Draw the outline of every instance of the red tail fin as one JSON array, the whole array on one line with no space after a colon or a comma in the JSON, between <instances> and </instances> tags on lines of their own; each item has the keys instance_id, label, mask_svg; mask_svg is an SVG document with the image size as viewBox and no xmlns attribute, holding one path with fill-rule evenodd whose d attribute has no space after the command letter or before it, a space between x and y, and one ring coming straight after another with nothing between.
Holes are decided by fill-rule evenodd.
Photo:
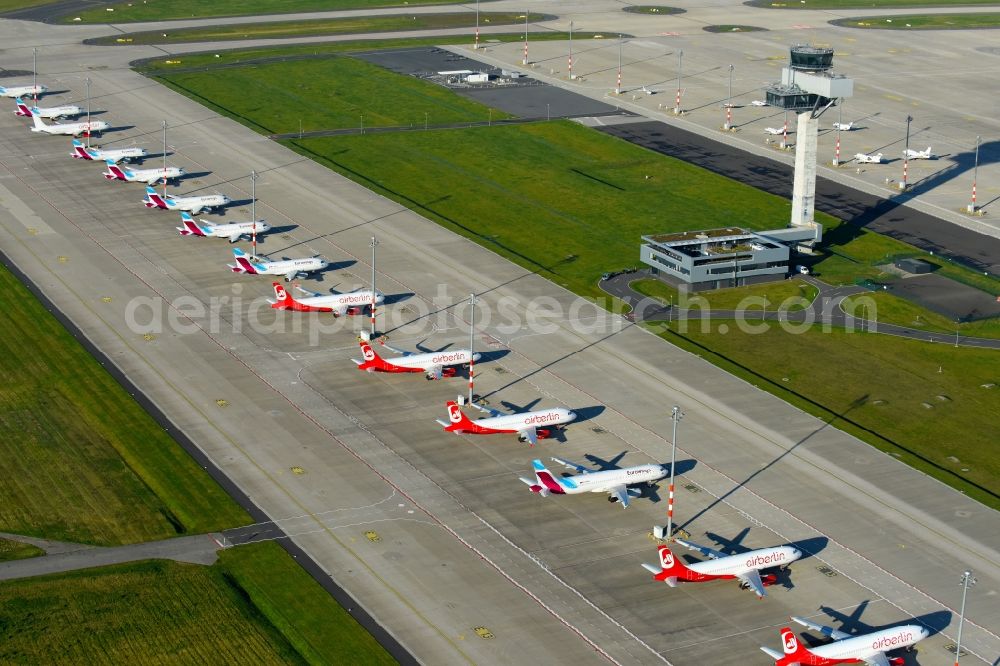
<instances>
[{"instance_id":1,"label":"red tail fin","mask_svg":"<svg viewBox=\"0 0 1000 666\"><path fill-rule=\"evenodd\" d=\"M22 117L31 117L32 115L31 111L24 103L16 105L17 109L16 108L15 114Z\"/></svg>"},{"instance_id":2,"label":"red tail fin","mask_svg":"<svg viewBox=\"0 0 1000 666\"><path fill-rule=\"evenodd\" d=\"M362 352L364 361L359 365L359 369L364 370L389 370L388 365L377 353L366 340L359 338L359 342Z\"/></svg>"},{"instance_id":3,"label":"red tail fin","mask_svg":"<svg viewBox=\"0 0 1000 666\"><path fill-rule=\"evenodd\" d=\"M273 282L272 284L276 299L276 303L272 304L272 308L285 308L289 307L295 303L294 299L279 282Z\"/></svg>"},{"instance_id":4,"label":"red tail fin","mask_svg":"<svg viewBox=\"0 0 1000 666\"><path fill-rule=\"evenodd\" d=\"M450 425L445 427L445 431L451 431L468 429L468 427L474 425L470 419L464 413L456 402L452 401L448 401L446 405L448 413Z\"/></svg>"},{"instance_id":5,"label":"red tail fin","mask_svg":"<svg viewBox=\"0 0 1000 666\"><path fill-rule=\"evenodd\" d=\"M794 631L787 627L780 630L783 651L785 656L776 661L776 666L791 666L792 664L805 663L803 660L809 657L811 653L808 649L801 644Z\"/></svg>"},{"instance_id":6,"label":"red tail fin","mask_svg":"<svg viewBox=\"0 0 1000 666\"><path fill-rule=\"evenodd\" d=\"M654 577L657 580L663 580L670 578L680 577L687 570L687 566L678 558L673 554L667 545L661 545L658 549L659 560L662 571Z\"/></svg>"}]
</instances>

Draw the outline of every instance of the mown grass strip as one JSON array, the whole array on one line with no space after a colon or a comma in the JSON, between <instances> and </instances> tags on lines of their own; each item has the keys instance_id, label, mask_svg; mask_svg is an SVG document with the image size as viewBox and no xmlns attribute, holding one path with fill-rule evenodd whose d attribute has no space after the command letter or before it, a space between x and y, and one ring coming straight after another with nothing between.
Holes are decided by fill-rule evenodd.
<instances>
[{"instance_id":1,"label":"mown grass strip","mask_svg":"<svg viewBox=\"0 0 1000 666\"><path fill-rule=\"evenodd\" d=\"M948 13L946 14L923 14L861 17L837 19L829 23L837 26L864 29L897 30L952 30L975 29L992 29L1000 27L1000 13L972 13L966 14Z\"/></svg>"}]
</instances>

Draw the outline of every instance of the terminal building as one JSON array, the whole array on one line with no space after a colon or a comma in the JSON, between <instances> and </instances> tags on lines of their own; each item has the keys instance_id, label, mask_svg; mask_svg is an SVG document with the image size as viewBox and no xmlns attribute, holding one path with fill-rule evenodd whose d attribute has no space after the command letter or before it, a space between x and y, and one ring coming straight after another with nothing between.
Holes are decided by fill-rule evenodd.
<instances>
[{"instance_id":1,"label":"terminal building","mask_svg":"<svg viewBox=\"0 0 1000 666\"><path fill-rule=\"evenodd\" d=\"M792 244L812 238L813 231L795 227L764 232L755 232L740 228L732 227L716 229L643 236L643 243L640 248L641 261L650 266L654 274L676 284L684 284L693 291L730 287L784 279L791 270Z\"/></svg>"}]
</instances>

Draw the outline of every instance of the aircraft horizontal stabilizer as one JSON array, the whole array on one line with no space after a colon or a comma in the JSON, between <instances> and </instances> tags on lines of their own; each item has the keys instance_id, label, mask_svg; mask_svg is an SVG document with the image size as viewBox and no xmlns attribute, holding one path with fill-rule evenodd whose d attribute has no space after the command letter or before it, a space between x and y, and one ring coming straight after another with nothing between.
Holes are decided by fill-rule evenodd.
<instances>
[{"instance_id":1,"label":"aircraft horizontal stabilizer","mask_svg":"<svg viewBox=\"0 0 1000 666\"><path fill-rule=\"evenodd\" d=\"M656 565L651 564L647 563L642 563L642 567L651 573L655 575L660 574L662 569Z\"/></svg>"},{"instance_id":2,"label":"aircraft horizontal stabilizer","mask_svg":"<svg viewBox=\"0 0 1000 666\"><path fill-rule=\"evenodd\" d=\"M441 419L436 419L436 422L440 424L441 426L446 427L450 426L451 424ZM523 478L520 480L524 481L530 485L534 484L532 483L534 482L528 482L524 479Z\"/></svg>"},{"instance_id":3,"label":"aircraft horizontal stabilizer","mask_svg":"<svg viewBox=\"0 0 1000 666\"><path fill-rule=\"evenodd\" d=\"M355 364L360 366L364 361L356 359L351 359ZM440 423L440 420L439 421Z\"/></svg>"},{"instance_id":4,"label":"aircraft horizontal stabilizer","mask_svg":"<svg viewBox=\"0 0 1000 666\"><path fill-rule=\"evenodd\" d=\"M784 658L783 654L777 651L767 647L762 647L759 648L771 658L776 660L780 660Z\"/></svg>"}]
</instances>

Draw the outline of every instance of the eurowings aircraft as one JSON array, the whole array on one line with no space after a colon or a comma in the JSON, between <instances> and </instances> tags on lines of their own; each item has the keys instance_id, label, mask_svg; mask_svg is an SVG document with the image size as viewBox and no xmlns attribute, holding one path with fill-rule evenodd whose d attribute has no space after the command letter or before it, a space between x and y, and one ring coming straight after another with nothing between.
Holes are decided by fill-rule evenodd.
<instances>
[{"instance_id":1,"label":"eurowings aircraft","mask_svg":"<svg viewBox=\"0 0 1000 666\"><path fill-rule=\"evenodd\" d=\"M73 123L56 123L49 125L45 124L39 116L32 114L33 127L30 129L34 132L45 133L55 135L66 135L77 136L101 132L110 128L111 126L108 122L101 120L95 120Z\"/></svg>"},{"instance_id":2,"label":"eurowings aircraft","mask_svg":"<svg viewBox=\"0 0 1000 666\"><path fill-rule=\"evenodd\" d=\"M220 224L215 224L203 219L196 222L188 212L180 212L183 226L177 228L181 236L194 236L226 238L233 244L243 236L251 236L255 233L260 234L270 230L270 226L263 221L252 222L240 222Z\"/></svg>"},{"instance_id":3,"label":"eurowings aircraft","mask_svg":"<svg viewBox=\"0 0 1000 666\"><path fill-rule=\"evenodd\" d=\"M187 211L194 215L204 210L222 207L232 202L229 198L222 194L183 197L175 197L171 195L161 196L152 186L146 186L146 196L143 201L144 205L148 208L157 208L169 210Z\"/></svg>"},{"instance_id":4,"label":"eurowings aircraft","mask_svg":"<svg viewBox=\"0 0 1000 666\"><path fill-rule=\"evenodd\" d=\"M362 290L346 293L328 293L324 294L305 290L296 284L296 290L307 296L296 300L279 282L272 283L276 300L270 301L272 308L299 311L331 312L336 316L360 314L372 304L372 290ZM375 297L376 305L384 301L383 295L376 292Z\"/></svg>"},{"instance_id":5,"label":"eurowings aircraft","mask_svg":"<svg viewBox=\"0 0 1000 666\"><path fill-rule=\"evenodd\" d=\"M239 248L234 248L233 252L237 263L228 265L231 271L235 273L240 273L284 276L286 282L290 281L299 275L324 269L328 266L328 262L322 258L316 257L297 259L285 259L273 261L265 257L251 257Z\"/></svg>"},{"instance_id":6,"label":"eurowings aircraft","mask_svg":"<svg viewBox=\"0 0 1000 666\"><path fill-rule=\"evenodd\" d=\"M43 85L36 85L32 86L14 86L8 87L0 86L0 97L9 97L14 98L32 95L37 97L47 92L48 88Z\"/></svg>"},{"instance_id":7,"label":"eurowings aircraft","mask_svg":"<svg viewBox=\"0 0 1000 666\"><path fill-rule=\"evenodd\" d=\"M363 360L353 359L359 370L370 372L413 373L423 373L428 380L455 376L458 366L479 360L481 354L465 349L442 350L437 352L414 353L383 345L400 356L386 360L378 354L367 340L359 339ZM438 421L444 425L444 421Z\"/></svg>"},{"instance_id":8,"label":"eurowings aircraft","mask_svg":"<svg viewBox=\"0 0 1000 666\"><path fill-rule=\"evenodd\" d=\"M91 160L102 160L106 162L110 161L114 162L129 161L133 159L140 159L146 156L147 152L145 149L134 147L119 149L105 149L95 146L87 147L81 140L73 138L72 142L73 150L71 156L78 159Z\"/></svg>"},{"instance_id":9,"label":"eurowings aircraft","mask_svg":"<svg viewBox=\"0 0 1000 666\"><path fill-rule=\"evenodd\" d=\"M138 169L134 170L119 166L112 160L106 160L108 170L102 174L109 180L120 180L128 182L143 182L150 186L160 182L165 182L178 179L185 175L185 171L177 167L156 168L152 169Z\"/></svg>"},{"instance_id":10,"label":"eurowings aircraft","mask_svg":"<svg viewBox=\"0 0 1000 666\"><path fill-rule=\"evenodd\" d=\"M74 105L68 105L56 107L48 107L44 108L35 106L29 108L27 104L19 97L15 99L16 108L14 112L16 116L27 117L37 115L43 118L52 119L70 116L79 116L85 112L81 107Z\"/></svg>"},{"instance_id":11,"label":"eurowings aircraft","mask_svg":"<svg viewBox=\"0 0 1000 666\"><path fill-rule=\"evenodd\" d=\"M761 576L760 571L777 567L784 567L802 556L802 551L790 546L783 546L753 550L736 554L729 554L682 539L676 539L678 543L709 557L709 560L687 564L673 554L668 546L662 545L658 548L660 566L645 563L641 566L654 574L654 580L666 582L670 587L676 587L680 581L699 582L721 579L739 579L741 588L753 590L759 598L766 596L765 587L778 581L774 574Z\"/></svg>"},{"instance_id":12,"label":"eurowings aircraft","mask_svg":"<svg viewBox=\"0 0 1000 666\"><path fill-rule=\"evenodd\" d=\"M894 627L856 636L825 626L819 625L800 617L793 616L791 620L831 638L833 642L813 648L803 646L794 632L788 627L781 629L780 634L783 646L783 652L766 647L760 649L775 660L775 666L831 666L848 663L864 663L870 666L902 666L906 661L902 658L889 658L886 653L895 649L910 647L930 634L925 627L915 624Z\"/></svg>"},{"instance_id":13,"label":"eurowings aircraft","mask_svg":"<svg viewBox=\"0 0 1000 666\"><path fill-rule=\"evenodd\" d=\"M650 483L665 477L669 471L667 466L651 464L623 468L602 470L594 470L553 456L552 460L577 471L577 475L563 477L552 474L539 459L533 460L535 480L520 477L521 481L527 485L531 491L544 497L550 494L577 494L589 492L605 492L609 494L609 502L619 501L624 509L629 506L631 496L640 496L642 491L631 486L642 483Z\"/></svg>"}]
</instances>

